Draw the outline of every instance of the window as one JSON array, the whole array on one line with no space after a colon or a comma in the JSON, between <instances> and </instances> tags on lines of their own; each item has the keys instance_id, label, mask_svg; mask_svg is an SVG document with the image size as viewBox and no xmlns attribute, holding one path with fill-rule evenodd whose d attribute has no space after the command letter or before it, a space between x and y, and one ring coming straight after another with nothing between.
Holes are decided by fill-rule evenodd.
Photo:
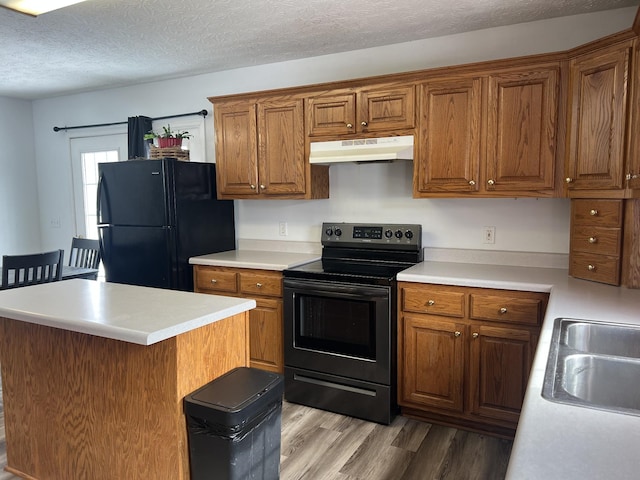
<instances>
[{"instance_id":1,"label":"window","mask_svg":"<svg viewBox=\"0 0 640 480\"><path fill-rule=\"evenodd\" d=\"M97 213L96 209L97 205L98 167L98 163L116 162L119 161L119 154L118 150L107 150L109 151L86 152L81 153L81 158L83 201L84 230L86 238L98 239L97 222Z\"/></svg>"}]
</instances>

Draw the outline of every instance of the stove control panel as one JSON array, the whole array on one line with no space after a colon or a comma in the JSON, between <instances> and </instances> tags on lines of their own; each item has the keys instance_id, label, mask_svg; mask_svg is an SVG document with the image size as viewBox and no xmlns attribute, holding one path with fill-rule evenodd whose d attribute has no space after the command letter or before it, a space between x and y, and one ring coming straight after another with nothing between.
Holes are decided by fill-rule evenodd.
<instances>
[{"instance_id":1,"label":"stove control panel","mask_svg":"<svg viewBox=\"0 0 640 480\"><path fill-rule=\"evenodd\" d=\"M377 245L381 247L396 245L403 245L409 248L420 248L422 235L420 224L379 224L357 223L330 223L324 222L322 228L322 244L332 246L349 246L354 247L359 245L370 244Z\"/></svg>"}]
</instances>

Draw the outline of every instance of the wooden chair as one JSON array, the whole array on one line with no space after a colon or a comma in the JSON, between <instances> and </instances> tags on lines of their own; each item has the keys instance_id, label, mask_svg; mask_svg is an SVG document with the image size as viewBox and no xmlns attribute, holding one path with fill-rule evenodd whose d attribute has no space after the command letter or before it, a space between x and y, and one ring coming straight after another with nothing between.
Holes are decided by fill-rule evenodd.
<instances>
[{"instance_id":1,"label":"wooden chair","mask_svg":"<svg viewBox=\"0 0 640 480\"><path fill-rule=\"evenodd\" d=\"M25 255L6 255L2 257L2 282L0 289L6 289L56 281L61 281L64 250L57 250L55 251Z\"/></svg>"},{"instance_id":2,"label":"wooden chair","mask_svg":"<svg viewBox=\"0 0 640 480\"><path fill-rule=\"evenodd\" d=\"M69 266L87 268L97 269L100 262L100 258L99 241L97 240L83 238L73 237L69 262Z\"/></svg>"}]
</instances>

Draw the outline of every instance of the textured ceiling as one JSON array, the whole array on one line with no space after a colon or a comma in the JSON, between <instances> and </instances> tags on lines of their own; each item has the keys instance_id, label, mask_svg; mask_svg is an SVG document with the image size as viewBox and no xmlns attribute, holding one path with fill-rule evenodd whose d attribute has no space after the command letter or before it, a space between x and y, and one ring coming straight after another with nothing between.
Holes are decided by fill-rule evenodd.
<instances>
[{"instance_id":1,"label":"textured ceiling","mask_svg":"<svg viewBox=\"0 0 640 480\"><path fill-rule=\"evenodd\" d=\"M108 87L125 85L366 48L555 17L638 5L638 0L280 0L91 0L33 18L0 8L0 96L33 99Z\"/></svg>"}]
</instances>

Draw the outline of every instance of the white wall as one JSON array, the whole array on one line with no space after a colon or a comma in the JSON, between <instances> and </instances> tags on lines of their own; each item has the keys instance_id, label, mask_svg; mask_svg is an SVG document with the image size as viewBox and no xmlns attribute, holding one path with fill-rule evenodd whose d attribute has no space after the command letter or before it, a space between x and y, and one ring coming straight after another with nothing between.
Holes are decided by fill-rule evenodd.
<instances>
[{"instance_id":1,"label":"white wall","mask_svg":"<svg viewBox=\"0 0 640 480\"><path fill-rule=\"evenodd\" d=\"M130 115L164 116L203 109L212 110L206 97L375 75L567 49L630 27L635 15L636 7L497 28L439 38L171 80L135 86L34 101L33 104L43 244L47 247L65 247L73 233L73 200L69 154L69 136L96 135L93 129L79 130L68 133L54 133L51 127L124 121ZM237 237L244 239L318 241L321 222L326 220L400 222L423 223L425 246L568 253L569 202L564 199L537 200L533 199L421 200L411 198L411 166L402 163L386 165L343 165L331 167L331 199L315 201L237 201ZM485 225L496 226L496 245L486 245L481 242L481 228ZM210 114L206 119L208 161L214 160L212 119ZM278 224L281 220L290 224L287 238L278 236ZM50 218L61 218L62 227L58 229L49 228Z\"/></svg>"},{"instance_id":2,"label":"white wall","mask_svg":"<svg viewBox=\"0 0 640 480\"><path fill-rule=\"evenodd\" d=\"M0 255L33 253L40 250L40 236L36 165L34 149L33 124L31 102L0 97Z\"/></svg>"}]
</instances>

